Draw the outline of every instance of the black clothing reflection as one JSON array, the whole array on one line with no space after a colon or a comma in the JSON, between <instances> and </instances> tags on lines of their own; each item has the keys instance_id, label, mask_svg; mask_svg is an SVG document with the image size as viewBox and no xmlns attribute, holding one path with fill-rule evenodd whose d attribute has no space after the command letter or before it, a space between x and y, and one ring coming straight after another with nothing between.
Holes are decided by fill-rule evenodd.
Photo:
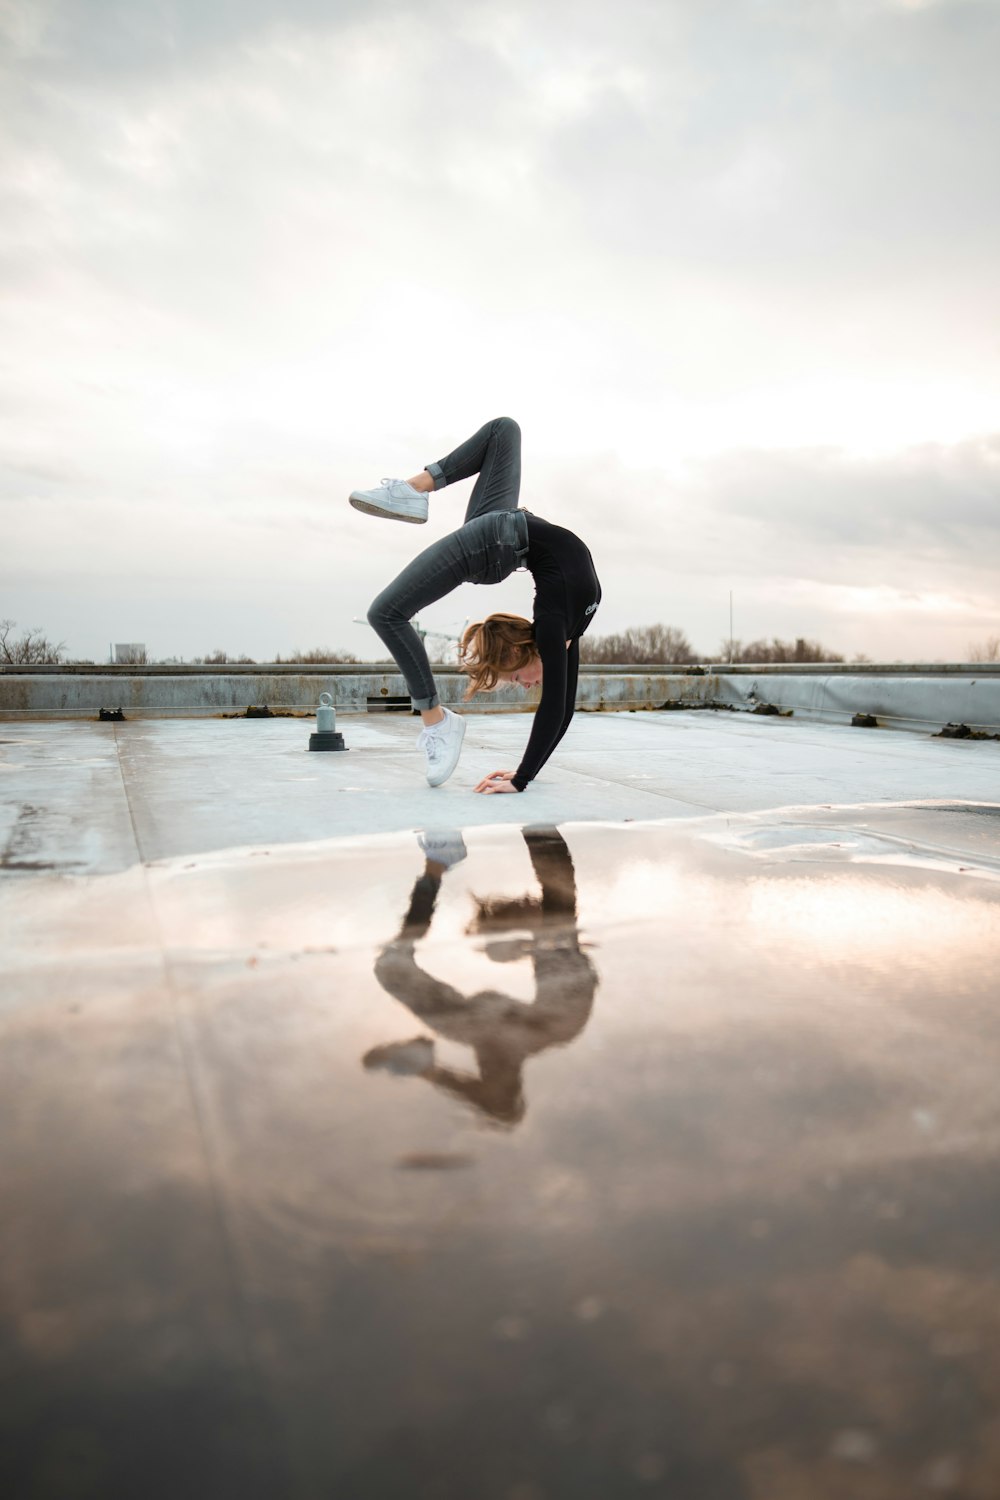
<instances>
[{"instance_id":1,"label":"black clothing reflection","mask_svg":"<svg viewBox=\"0 0 1000 1500\"><path fill-rule=\"evenodd\" d=\"M541 893L514 898L476 898L477 912L466 932L487 937L484 952L497 964L530 957L534 972L536 998L528 1004L492 988L467 996L421 969L415 958L415 945L430 929L441 881L450 863L457 863L465 854L460 835L449 835L447 863L435 858L435 849L423 843L428 856L425 872L416 880L399 935L379 952L374 973L385 990L406 1006L440 1036L473 1048L479 1073L465 1073L436 1064L433 1041L424 1037L373 1049L364 1058L365 1066L416 1075L503 1125L515 1125L525 1114L522 1073L525 1060L546 1049L570 1043L582 1030L589 1018L598 981L595 969L579 944L575 873L568 845L555 828L540 826L521 830Z\"/></svg>"}]
</instances>

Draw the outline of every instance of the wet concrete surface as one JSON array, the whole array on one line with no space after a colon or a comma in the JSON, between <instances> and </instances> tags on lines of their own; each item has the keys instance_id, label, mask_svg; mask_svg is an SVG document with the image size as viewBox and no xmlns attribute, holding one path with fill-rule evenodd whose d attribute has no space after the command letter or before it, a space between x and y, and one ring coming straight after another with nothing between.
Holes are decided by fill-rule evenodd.
<instances>
[{"instance_id":1,"label":"wet concrete surface","mask_svg":"<svg viewBox=\"0 0 1000 1500\"><path fill-rule=\"evenodd\" d=\"M953 778L959 797L783 805L659 821L528 821L529 798L510 799L519 822L139 854L133 826L104 804L114 762L97 754L38 785L36 842L7 819L22 855L0 869L0 1070L2 1273L0 1493L20 1497L475 1497L522 1500L658 1495L694 1500L875 1500L939 1495L992 1500L1000 1487L1000 1108L996 1083L1000 1053L1000 807ZM72 789L90 785L94 841ZM54 827L71 830L72 854L60 868Z\"/></svg>"},{"instance_id":2,"label":"wet concrete surface","mask_svg":"<svg viewBox=\"0 0 1000 1500\"><path fill-rule=\"evenodd\" d=\"M744 813L782 807L938 800L992 801L1000 784L1000 744L939 740L929 736L726 713L578 713L556 755L522 797L481 797L471 790L488 772L517 766L531 726L528 714L469 715L462 757L455 775L441 788L428 788L416 742L418 726L410 715L338 716L347 752L308 753L310 720L136 720L121 724L0 722L0 863L103 873L145 860L237 847L386 833L421 827L685 818L716 812Z\"/></svg>"}]
</instances>

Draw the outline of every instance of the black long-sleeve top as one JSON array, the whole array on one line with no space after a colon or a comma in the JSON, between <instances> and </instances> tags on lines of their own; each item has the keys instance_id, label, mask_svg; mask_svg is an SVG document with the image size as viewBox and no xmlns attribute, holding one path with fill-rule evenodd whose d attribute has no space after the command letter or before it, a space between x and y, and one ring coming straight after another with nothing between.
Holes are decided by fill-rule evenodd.
<instances>
[{"instance_id":1,"label":"black long-sleeve top","mask_svg":"<svg viewBox=\"0 0 1000 1500\"><path fill-rule=\"evenodd\" d=\"M588 627L601 600L601 590L589 549L574 533L526 512L529 544L526 565L535 582L534 635L543 670L542 693L525 752L511 783L521 792L538 773L564 735L574 714L579 664L579 638Z\"/></svg>"}]
</instances>

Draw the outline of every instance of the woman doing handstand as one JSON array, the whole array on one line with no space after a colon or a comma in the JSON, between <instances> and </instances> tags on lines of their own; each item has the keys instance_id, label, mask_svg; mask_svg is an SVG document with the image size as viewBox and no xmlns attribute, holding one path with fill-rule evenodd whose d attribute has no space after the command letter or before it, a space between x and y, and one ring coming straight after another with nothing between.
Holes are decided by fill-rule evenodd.
<instances>
[{"instance_id":1,"label":"woman doing handstand","mask_svg":"<svg viewBox=\"0 0 1000 1500\"><path fill-rule=\"evenodd\" d=\"M477 474L463 526L422 551L372 603L367 617L398 665L424 725L419 741L427 756L427 780L433 787L445 782L457 765L465 730L464 720L441 704L423 642L410 622L414 616L465 582L495 585L519 567L531 572L536 587L532 620L500 612L468 627L461 638L460 663L470 679L467 699L502 682L543 688L527 746L517 771L493 771L475 786L476 793L522 793L561 741L574 713L579 661L579 638L589 626L602 596L590 552L574 533L519 508L521 430L510 417L488 423L454 451L407 481L389 478L373 489L352 491L349 503L363 512L416 524L427 521L428 493Z\"/></svg>"}]
</instances>

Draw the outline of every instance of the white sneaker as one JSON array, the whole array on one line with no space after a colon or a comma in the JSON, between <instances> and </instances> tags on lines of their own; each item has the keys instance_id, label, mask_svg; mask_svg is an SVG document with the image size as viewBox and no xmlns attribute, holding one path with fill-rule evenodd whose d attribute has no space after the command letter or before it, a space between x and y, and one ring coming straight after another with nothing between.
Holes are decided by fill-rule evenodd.
<instances>
[{"instance_id":1,"label":"white sneaker","mask_svg":"<svg viewBox=\"0 0 1000 1500\"><path fill-rule=\"evenodd\" d=\"M369 1071L379 1069L398 1076L418 1076L434 1065L434 1044L431 1038L420 1036L408 1041L401 1041L374 1047L365 1054L362 1060L364 1068Z\"/></svg>"},{"instance_id":2,"label":"white sneaker","mask_svg":"<svg viewBox=\"0 0 1000 1500\"><path fill-rule=\"evenodd\" d=\"M350 493L349 502L355 508L366 513L416 524L426 523L428 516L428 497L417 490L405 480L386 478L376 487L369 490L355 490Z\"/></svg>"},{"instance_id":3,"label":"white sneaker","mask_svg":"<svg viewBox=\"0 0 1000 1500\"><path fill-rule=\"evenodd\" d=\"M440 864L447 868L451 868L466 858L468 853L462 834L459 830L425 830L418 833L418 843L428 859Z\"/></svg>"},{"instance_id":4,"label":"white sneaker","mask_svg":"<svg viewBox=\"0 0 1000 1500\"><path fill-rule=\"evenodd\" d=\"M427 779L430 786L435 787L441 785L450 777L458 763L466 727L463 718L445 708L443 721L424 728L418 737L418 747L424 749L427 759Z\"/></svg>"}]
</instances>

